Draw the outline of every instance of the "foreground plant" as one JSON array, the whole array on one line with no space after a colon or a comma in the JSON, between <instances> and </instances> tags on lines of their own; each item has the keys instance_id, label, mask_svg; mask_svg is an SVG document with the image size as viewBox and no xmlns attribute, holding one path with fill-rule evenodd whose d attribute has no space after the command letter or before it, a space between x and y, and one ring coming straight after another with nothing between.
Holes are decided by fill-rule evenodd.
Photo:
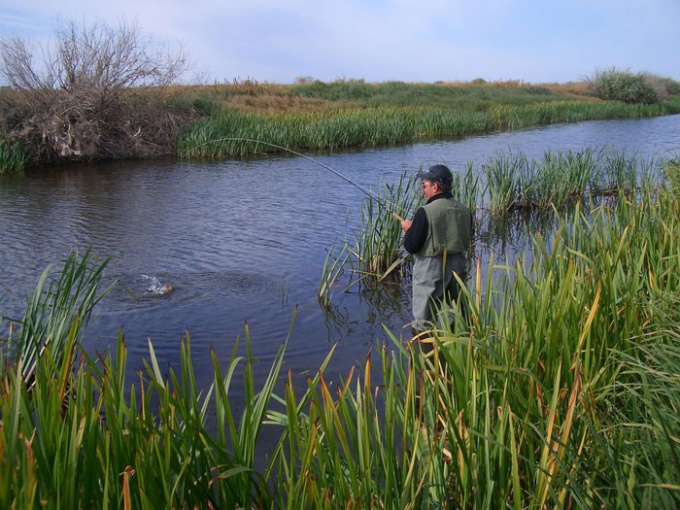
<instances>
[{"instance_id":1,"label":"foreground plant","mask_svg":"<svg viewBox=\"0 0 680 510\"><path fill-rule=\"evenodd\" d=\"M586 213L579 208L560 219L555 235L534 235L531 261L491 262L485 273L478 268L466 297L470 312L470 328L435 330L421 341L435 345L430 358L424 359L417 348L403 349L403 339L394 337L396 352L382 348L377 378L372 355L361 370L338 384L324 379L308 385L308 405L300 406L292 380L286 385L286 413L270 413L272 420L285 426L287 441L280 446L286 460L279 483L289 489L290 507L435 508L449 507L492 508L598 507L607 508L673 508L680 503L679 467L680 423L677 410L680 326L677 320L680 265L680 213L677 194L656 190L632 198L623 193ZM443 310L442 324L450 324L456 311Z\"/></svg>"},{"instance_id":2,"label":"foreground plant","mask_svg":"<svg viewBox=\"0 0 680 510\"><path fill-rule=\"evenodd\" d=\"M110 259L99 262L88 249L82 256L76 251L72 251L65 260L63 269L55 276L52 265L44 270L28 303L26 311L22 319L17 321L19 333L16 337L10 337L4 350L4 361L18 367L19 373L24 380L29 381L33 378L38 359L48 347L59 364L63 358L70 365L73 361L77 344L82 340L82 335L95 306L111 289L116 283L100 291L101 277Z\"/></svg>"},{"instance_id":3,"label":"foreground plant","mask_svg":"<svg viewBox=\"0 0 680 510\"><path fill-rule=\"evenodd\" d=\"M97 291L105 264L91 266L89 254L81 258L72 253L55 283L43 291L48 271L41 277L17 337L4 340L0 367L0 507L135 508L197 507L202 508L270 507L272 498L263 476L253 469L258 438L282 361L283 351L275 359L264 387L256 390L250 349L239 357L237 341L225 372L213 352L214 382L208 389L196 387L189 337L181 343L179 367L169 367L166 373L159 367L151 342L145 370L130 380L127 373L127 352L121 332L115 354L93 358L82 348L86 319L101 295ZM229 388L240 366L244 367L245 408L241 416L234 416L228 396ZM213 433L206 417L216 412L218 435ZM245 343L248 347L251 338L246 327Z\"/></svg>"}]
</instances>

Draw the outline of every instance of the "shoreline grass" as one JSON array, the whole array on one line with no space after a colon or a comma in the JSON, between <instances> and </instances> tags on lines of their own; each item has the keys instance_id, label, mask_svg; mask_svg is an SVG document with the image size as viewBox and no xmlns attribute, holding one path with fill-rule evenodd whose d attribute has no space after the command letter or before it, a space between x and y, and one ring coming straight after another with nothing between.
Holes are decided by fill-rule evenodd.
<instances>
[{"instance_id":1,"label":"shoreline grass","mask_svg":"<svg viewBox=\"0 0 680 510\"><path fill-rule=\"evenodd\" d=\"M453 139L467 135L514 130L534 126L558 123L621 118L635 118L662 115L664 111L660 106L634 106L616 103L554 102L541 104L480 106L480 110L439 107L383 106L369 108L363 107L317 112L276 112L246 111L232 108L194 123L178 136L175 143L175 155L182 159L202 158L216 159L282 152L284 150L332 151L346 148L391 146L436 139ZM267 142L261 145L252 140ZM673 112L680 112L679 106Z\"/></svg>"},{"instance_id":2,"label":"shoreline grass","mask_svg":"<svg viewBox=\"0 0 680 510\"><path fill-rule=\"evenodd\" d=\"M517 82L482 84L430 84L391 82L371 84L358 80L339 80L331 83L315 82L293 85L276 85L251 82L180 89L170 94L168 101L183 110L194 111L199 117L176 138L174 154L181 159L242 157L281 151L276 146L297 150L324 151L347 148L387 146L436 139L454 139L462 136L520 129L532 126L588 120L635 118L680 113L680 103L674 95L656 105L633 105L615 101L601 101L591 95L584 84L550 85L534 85ZM246 140L261 140L273 145L255 144Z\"/></svg>"},{"instance_id":3,"label":"shoreline grass","mask_svg":"<svg viewBox=\"0 0 680 510\"><path fill-rule=\"evenodd\" d=\"M0 149L0 174L21 172L25 168L46 168L65 162L174 156L181 159L246 157L280 151L276 146L294 150L324 151L364 147L391 146L437 139L453 139L463 136L521 129L534 126L587 120L637 118L680 113L680 100L675 82L666 80L665 91L654 104L629 104L619 100L603 100L596 97L597 92L589 81L561 84L531 84L520 81L452 83L410 83L394 81L379 83L340 79L328 83L303 79L295 84L268 84L248 80L226 84L131 88L124 89L125 101L111 103L106 121L97 117L99 110L83 112L84 117L55 124L46 102L43 122L36 126L31 106L19 91L10 88L0 89L0 131L4 142ZM70 97L69 91L49 90L57 97ZM121 122L119 128L112 128L111 115ZM258 140L271 145L249 143L245 140ZM97 127L93 133L87 126Z\"/></svg>"},{"instance_id":4,"label":"shoreline grass","mask_svg":"<svg viewBox=\"0 0 680 510\"><path fill-rule=\"evenodd\" d=\"M338 80L327 83L316 81L291 85L260 83L247 80L233 84L176 86L162 89L131 89L149 108L150 120L130 132L152 137L150 146L138 147L133 136L132 144L124 147L122 140L99 140L112 145L107 150L87 156L76 151L66 157L35 137L31 138L18 128L22 120L16 119L2 127L6 146L0 147L0 174L20 171L25 167L48 167L60 161L76 161L113 158L117 159L171 155L181 159L248 157L282 150L331 151L351 148L392 146L438 139L453 139L463 136L521 129L533 126L590 120L637 118L680 113L680 97L676 95L665 97L656 104L632 104L597 99L586 83L556 84L530 84L517 81L489 83L409 83L401 82L367 83L361 80ZM5 121L21 99L9 89L3 92ZM136 112L120 111L124 119ZM257 140L265 143L252 143L247 140ZM12 140L11 150L6 145Z\"/></svg>"}]
</instances>

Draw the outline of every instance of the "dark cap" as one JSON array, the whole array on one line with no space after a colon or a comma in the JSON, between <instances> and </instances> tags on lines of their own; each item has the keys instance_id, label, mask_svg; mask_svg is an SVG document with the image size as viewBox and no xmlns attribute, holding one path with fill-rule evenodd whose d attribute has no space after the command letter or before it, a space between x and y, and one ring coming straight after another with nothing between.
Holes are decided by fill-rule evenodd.
<instances>
[{"instance_id":1,"label":"dark cap","mask_svg":"<svg viewBox=\"0 0 680 510\"><path fill-rule=\"evenodd\" d=\"M452 175L450 170L446 166L442 165L435 165L430 167L426 172L419 172L417 175L418 178L431 180L436 181L452 181Z\"/></svg>"}]
</instances>

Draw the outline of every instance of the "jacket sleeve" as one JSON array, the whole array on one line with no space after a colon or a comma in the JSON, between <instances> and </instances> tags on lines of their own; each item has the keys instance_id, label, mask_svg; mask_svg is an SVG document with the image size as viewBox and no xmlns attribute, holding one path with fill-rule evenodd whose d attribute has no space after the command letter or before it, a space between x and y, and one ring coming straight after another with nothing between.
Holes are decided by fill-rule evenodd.
<instances>
[{"instance_id":1,"label":"jacket sleeve","mask_svg":"<svg viewBox=\"0 0 680 510\"><path fill-rule=\"evenodd\" d=\"M422 208L417 209L412 221L411 228L405 232L404 239L404 247L410 254L418 253L424 246L428 232L428 226L427 217L424 209Z\"/></svg>"}]
</instances>

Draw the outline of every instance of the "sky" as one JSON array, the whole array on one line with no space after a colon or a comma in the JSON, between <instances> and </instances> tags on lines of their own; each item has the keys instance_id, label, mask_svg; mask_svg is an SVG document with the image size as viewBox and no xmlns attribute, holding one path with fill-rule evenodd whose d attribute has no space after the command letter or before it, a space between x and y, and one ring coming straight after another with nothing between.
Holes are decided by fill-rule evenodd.
<instances>
[{"instance_id":1,"label":"sky","mask_svg":"<svg viewBox=\"0 0 680 510\"><path fill-rule=\"evenodd\" d=\"M249 80L284 84L310 78L327 82L338 80L397 81L425 83L467 81L480 78L489 81L517 80L529 83L563 83L587 79L600 70L616 69L650 73L680 81L680 0L103 0L3 0L0 9L0 37L22 37L42 44L53 39L56 29L71 21L87 25L100 21L112 26L135 24L143 34L173 49L182 49L192 67L182 79L187 83L220 83Z\"/></svg>"}]
</instances>

